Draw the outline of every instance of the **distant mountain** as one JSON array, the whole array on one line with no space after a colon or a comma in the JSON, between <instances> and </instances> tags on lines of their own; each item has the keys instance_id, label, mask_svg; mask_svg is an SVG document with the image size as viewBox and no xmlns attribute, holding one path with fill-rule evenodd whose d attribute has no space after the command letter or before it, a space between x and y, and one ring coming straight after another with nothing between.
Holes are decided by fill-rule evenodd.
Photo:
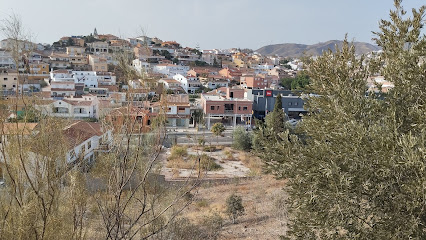
<instances>
[{"instance_id":1,"label":"distant mountain","mask_svg":"<svg viewBox=\"0 0 426 240\"><path fill-rule=\"evenodd\" d=\"M332 40L328 41L311 45L289 43L281 44L268 45L258 49L257 52L263 55L276 55L284 57L299 57L303 55L303 54L316 56L321 55L323 51L330 49L334 50L336 43L339 48L342 46L343 41L337 40ZM363 42L354 42L357 54L361 54L381 50L378 46Z\"/></svg>"}]
</instances>

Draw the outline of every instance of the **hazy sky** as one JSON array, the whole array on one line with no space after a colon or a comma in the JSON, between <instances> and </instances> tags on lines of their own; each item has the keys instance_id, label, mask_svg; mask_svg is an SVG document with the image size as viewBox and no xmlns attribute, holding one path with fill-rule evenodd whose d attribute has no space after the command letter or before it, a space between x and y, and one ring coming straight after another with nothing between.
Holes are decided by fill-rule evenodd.
<instances>
[{"instance_id":1,"label":"hazy sky","mask_svg":"<svg viewBox=\"0 0 426 240\"><path fill-rule=\"evenodd\" d=\"M0 0L0 20L13 12L21 16L24 26L34 34L37 42L50 43L56 41L63 36L78 35L87 35L93 32L95 26L100 34L109 33L123 37L132 37L140 35L142 29L151 37L155 36L163 40L174 40L185 46L194 47L198 46L203 49L241 47L256 49L265 45L283 43L297 43L312 44L329 40L343 39L346 32L351 40L370 42L373 36L371 31L378 30L378 20L388 17L389 10L393 8L393 0L234 0L74 0L70 1L58 0ZM425 0L404 0L403 5L406 10L425 4Z\"/></svg>"}]
</instances>

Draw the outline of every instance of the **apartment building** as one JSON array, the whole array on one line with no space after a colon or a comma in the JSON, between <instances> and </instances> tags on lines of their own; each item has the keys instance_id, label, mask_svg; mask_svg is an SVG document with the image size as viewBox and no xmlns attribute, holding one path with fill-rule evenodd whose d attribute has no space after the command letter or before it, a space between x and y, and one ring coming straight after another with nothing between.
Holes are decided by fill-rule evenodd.
<instances>
[{"instance_id":1,"label":"apartment building","mask_svg":"<svg viewBox=\"0 0 426 240\"><path fill-rule=\"evenodd\" d=\"M252 117L252 106L253 102L245 97L245 89L234 89L229 87L227 88L220 88L215 91L207 93L201 94L201 102L205 119L206 119L207 126L208 130L214 122L221 122L227 125L235 127L237 125L244 125L247 127L251 127Z\"/></svg>"}]
</instances>

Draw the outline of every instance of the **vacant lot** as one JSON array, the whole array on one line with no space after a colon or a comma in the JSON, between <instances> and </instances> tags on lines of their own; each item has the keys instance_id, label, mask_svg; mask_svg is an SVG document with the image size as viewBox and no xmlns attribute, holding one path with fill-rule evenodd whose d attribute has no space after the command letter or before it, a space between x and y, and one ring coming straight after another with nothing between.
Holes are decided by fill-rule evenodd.
<instances>
[{"instance_id":1,"label":"vacant lot","mask_svg":"<svg viewBox=\"0 0 426 240\"><path fill-rule=\"evenodd\" d=\"M217 235L219 239L278 239L287 232L287 210L284 203L286 196L284 191L285 181L275 180L272 176L264 175L261 170L262 166L261 160L253 154L222 146L208 146L204 147L178 146L173 148L165 150L159 158L163 163L162 173L166 176L167 181L179 180L197 176L201 172L202 179L208 179L213 181L203 181L200 187L193 194L193 202L183 213L183 217L198 225L202 225L205 219L220 215L222 219L222 225ZM245 214L237 219L237 223L233 225L226 213L226 198L233 193L241 196L245 210ZM209 159L219 166L209 170L205 169L199 170L197 161L202 158ZM219 181L226 178L226 181Z\"/></svg>"},{"instance_id":2,"label":"vacant lot","mask_svg":"<svg viewBox=\"0 0 426 240\"><path fill-rule=\"evenodd\" d=\"M229 147L218 146L210 147L198 147L176 146L168 149L162 154L161 159L164 163L162 174L166 175L166 180L174 180L183 179L189 177L197 177L199 173L204 179L213 179L236 178L260 175L260 165L257 159L249 153L247 153L235 150Z\"/></svg>"},{"instance_id":3,"label":"vacant lot","mask_svg":"<svg viewBox=\"0 0 426 240\"><path fill-rule=\"evenodd\" d=\"M269 176L260 176L245 180L235 179L234 183L222 185L202 185L195 194L194 201L185 211L184 216L190 219L195 223L201 222L204 217L217 213L223 217L223 227L219 234L219 239L279 239L279 236L284 235L287 229L287 213L284 202L285 196L283 189L285 182L276 180ZM234 192L242 197L243 203L245 210L245 215L239 218L236 224L232 224L225 212L226 206L226 198Z\"/></svg>"}]
</instances>

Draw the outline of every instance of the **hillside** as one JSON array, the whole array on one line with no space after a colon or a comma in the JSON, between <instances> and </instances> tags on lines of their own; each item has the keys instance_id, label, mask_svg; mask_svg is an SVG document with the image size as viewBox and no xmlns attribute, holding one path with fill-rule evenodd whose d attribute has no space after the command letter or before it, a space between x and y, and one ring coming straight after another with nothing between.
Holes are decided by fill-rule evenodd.
<instances>
[{"instance_id":1,"label":"hillside","mask_svg":"<svg viewBox=\"0 0 426 240\"><path fill-rule=\"evenodd\" d=\"M286 57L299 57L304 54L309 55L321 55L323 51L330 49L335 49L336 44L341 47L343 41L337 40L330 40L330 41L314 44L313 45L297 44L290 43L269 45L262 47L255 51L263 55L276 55ZM354 42L357 54L361 54L379 50L381 49L377 46L363 42Z\"/></svg>"}]
</instances>

